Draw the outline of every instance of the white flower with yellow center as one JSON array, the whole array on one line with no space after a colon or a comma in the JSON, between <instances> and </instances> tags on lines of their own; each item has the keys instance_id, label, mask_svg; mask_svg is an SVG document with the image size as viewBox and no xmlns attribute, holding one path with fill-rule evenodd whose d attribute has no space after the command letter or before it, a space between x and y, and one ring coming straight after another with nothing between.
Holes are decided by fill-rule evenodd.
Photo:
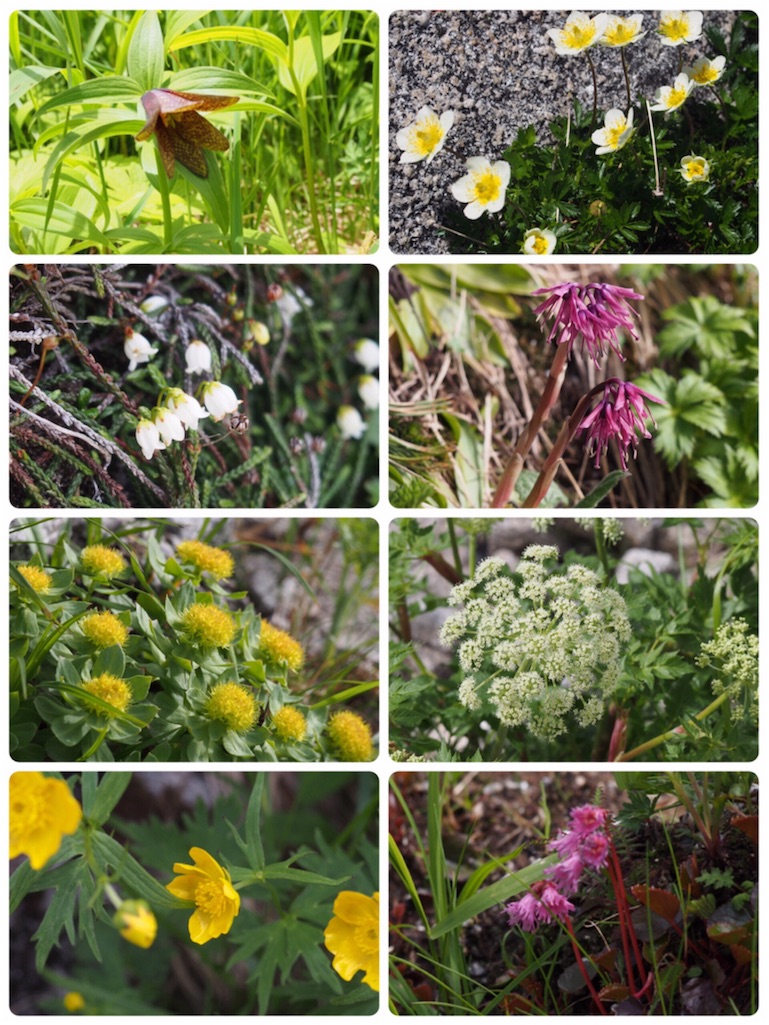
<instances>
[{"instance_id":1,"label":"white flower with yellow center","mask_svg":"<svg viewBox=\"0 0 769 1025\"><path fill-rule=\"evenodd\" d=\"M705 57L698 59L693 66L684 68L684 72L693 83L697 86L706 86L711 85L720 79L724 71L726 60L725 56L719 56L711 60Z\"/></svg>"},{"instance_id":2,"label":"white flower with yellow center","mask_svg":"<svg viewBox=\"0 0 769 1025\"><path fill-rule=\"evenodd\" d=\"M604 128L596 130L591 137L593 143L597 146L596 155L601 155L614 152L624 147L634 133L633 122L634 112L631 108L626 116L621 109L614 108L605 113Z\"/></svg>"},{"instance_id":3,"label":"white flower with yellow center","mask_svg":"<svg viewBox=\"0 0 769 1025\"><path fill-rule=\"evenodd\" d=\"M673 86L663 86L658 89L655 97L656 103L651 106L651 110L670 113L682 106L694 88L694 84L685 73L681 73L676 78Z\"/></svg>"},{"instance_id":4,"label":"white flower with yellow center","mask_svg":"<svg viewBox=\"0 0 769 1025\"><path fill-rule=\"evenodd\" d=\"M470 157L466 162L468 173L450 186L450 191L456 200L468 204L464 209L464 215L469 219L477 219L485 212L493 213L502 209L505 201L505 191L509 183L511 170L507 161L497 161L492 164L485 157Z\"/></svg>"},{"instance_id":5,"label":"white flower with yellow center","mask_svg":"<svg viewBox=\"0 0 769 1025\"><path fill-rule=\"evenodd\" d=\"M688 184L708 181L710 172L710 164L704 157L696 155L687 155L681 159L681 163L680 172Z\"/></svg>"},{"instance_id":6,"label":"white flower with yellow center","mask_svg":"<svg viewBox=\"0 0 769 1025\"><path fill-rule=\"evenodd\" d=\"M582 12L574 11L569 16L563 27L547 30L547 34L552 40L555 45L556 53L565 56L569 56L578 54L598 43L602 39L609 17L607 13L600 13L592 18Z\"/></svg>"},{"instance_id":7,"label":"white flower with yellow center","mask_svg":"<svg viewBox=\"0 0 769 1025\"><path fill-rule=\"evenodd\" d=\"M614 48L620 48L640 40L646 33L641 30L643 15L637 14L625 18L614 15L609 16L603 35L599 41L602 45Z\"/></svg>"},{"instance_id":8,"label":"white flower with yellow center","mask_svg":"<svg viewBox=\"0 0 769 1025\"><path fill-rule=\"evenodd\" d=\"M703 12L698 11L665 11L661 15L657 31L662 45L677 46L695 41L702 33Z\"/></svg>"},{"instance_id":9,"label":"white flower with yellow center","mask_svg":"<svg viewBox=\"0 0 769 1025\"><path fill-rule=\"evenodd\" d=\"M534 228L529 230L525 233L522 245L522 252L528 255L543 256L549 255L555 250L557 239L554 233L548 229Z\"/></svg>"},{"instance_id":10,"label":"white flower with yellow center","mask_svg":"<svg viewBox=\"0 0 769 1025\"><path fill-rule=\"evenodd\" d=\"M418 110L415 121L399 131L396 136L396 145L404 151L400 158L400 163L411 163L423 160L429 163L443 147L447 135L454 122L454 110L448 110L438 116L430 107L424 106Z\"/></svg>"}]
</instances>

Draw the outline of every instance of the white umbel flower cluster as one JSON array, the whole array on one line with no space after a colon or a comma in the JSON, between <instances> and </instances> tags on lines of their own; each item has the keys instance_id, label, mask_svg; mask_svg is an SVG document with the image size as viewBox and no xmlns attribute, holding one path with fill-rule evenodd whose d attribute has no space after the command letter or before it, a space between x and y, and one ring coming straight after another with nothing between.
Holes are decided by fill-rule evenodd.
<instances>
[{"instance_id":1,"label":"white umbel flower cluster","mask_svg":"<svg viewBox=\"0 0 769 1025\"><path fill-rule=\"evenodd\" d=\"M569 730L571 717L582 727L597 723L620 678L624 645L630 640L631 632L625 601L615 589L603 585L597 573L577 563L560 572L545 565L558 559L557 547L533 544L526 549L512 577L502 559L492 557L480 563L473 577L454 586L447 602L461 609L447 619L440 632L440 642L449 647L459 643L458 660L464 675L457 697L470 712L495 715L502 726L523 727L539 738L551 740Z\"/></svg>"}]
</instances>

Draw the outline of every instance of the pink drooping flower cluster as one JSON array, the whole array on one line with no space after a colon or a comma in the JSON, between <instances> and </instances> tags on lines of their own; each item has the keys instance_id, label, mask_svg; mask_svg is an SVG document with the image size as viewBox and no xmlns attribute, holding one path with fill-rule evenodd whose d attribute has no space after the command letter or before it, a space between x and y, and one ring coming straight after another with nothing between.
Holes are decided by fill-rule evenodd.
<instances>
[{"instance_id":1,"label":"pink drooping flower cluster","mask_svg":"<svg viewBox=\"0 0 769 1025\"><path fill-rule=\"evenodd\" d=\"M639 316L626 300L641 300L645 298L631 289L606 283L579 284L568 282L535 290L534 295L545 294L549 297L534 310L540 320L552 317L552 327L547 341L567 345L570 357L576 340L581 339L581 351L586 352L596 366L609 348L623 361L617 330L625 330L633 339L638 337L633 318Z\"/></svg>"},{"instance_id":2,"label":"pink drooping flower cluster","mask_svg":"<svg viewBox=\"0 0 769 1025\"><path fill-rule=\"evenodd\" d=\"M596 407L583 418L578 429L587 431L587 442L594 447L596 468L600 467L600 458L607 450L611 439L615 438L618 444L622 469L626 471L628 453L631 447L635 456L638 444L638 430L647 440L651 435L645 423L647 417L657 426L646 403L650 402L665 405L664 401L630 383L614 378L606 382L602 398Z\"/></svg>"},{"instance_id":3,"label":"pink drooping flower cluster","mask_svg":"<svg viewBox=\"0 0 769 1025\"><path fill-rule=\"evenodd\" d=\"M542 924L555 919L563 921L575 908L568 899L576 890L585 869L599 870L607 864L611 847L609 832L610 813L605 809L591 805L584 805L573 810L570 815L570 827L549 843L549 848L563 859L544 871L549 878L533 884L529 892L518 900L507 905L505 909L510 926L519 925L525 931L533 932Z\"/></svg>"}]
</instances>

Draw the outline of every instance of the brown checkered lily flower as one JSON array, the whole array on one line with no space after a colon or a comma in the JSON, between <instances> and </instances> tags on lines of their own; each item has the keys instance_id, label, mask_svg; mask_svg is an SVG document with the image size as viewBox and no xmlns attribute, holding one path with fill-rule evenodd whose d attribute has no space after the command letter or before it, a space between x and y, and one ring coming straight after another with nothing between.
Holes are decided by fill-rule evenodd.
<instances>
[{"instance_id":1,"label":"brown checkered lily flower","mask_svg":"<svg viewBox=\"0 0 769 1025\"><path fill-rule=\"evenodd\" d=\"M154 134L157 140L164 168L168 178L173 177L176 159L196 175L205 178L209 175L204 150L226 151L230 144L221 132L202 117L198 112L220 110L238 102L239 97L210 96L164 89L152 89L140 97L147 116L147 122L136 137L136 141L145 141Z\"/></svg>"}]
</instances>

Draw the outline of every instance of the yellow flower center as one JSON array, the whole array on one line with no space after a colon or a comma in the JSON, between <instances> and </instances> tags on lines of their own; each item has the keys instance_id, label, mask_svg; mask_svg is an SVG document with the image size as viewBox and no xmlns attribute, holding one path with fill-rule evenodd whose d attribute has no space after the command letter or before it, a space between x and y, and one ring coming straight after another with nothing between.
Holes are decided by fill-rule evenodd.
<instances>
[{"instance_id":1,"label":"yellow flower center","mask_svg":"<svg viewBox=\"0 0 769 1025\"><path fill-rule=\"evenodd\" d=\"M718 79L719 75L717 69L709 65L702 65L693 76L694 81L701 85L706 85Z\"/></svg>"},{"instance_id":2,"label":"yellow flower center","mask_svg":"<svg viewBox=\"0 0 769 1025\"><path fill-rule=\"evenodd\" d=\"M277 628L267 621L263 620L261 624L259 643L259 651L275 662L285 662L288 668L296 672L300 670L304 663L305 655L302 645L289 634Z\"/></svg>"},{"instance_id":3,"label":"yellow flower center","mask_svg":"<svg viewBox=\"0 0 769 1025\"><path fill-rule=\"evenodd\" d=\"M586 48L593 42L596 31L595 26L590 22L586 24L572 24L562 30L562 41L564 46L577 50Z\"/></svg>"},{"instance_id":4,"label":"yellow flower center","mask_svg":"<svg viewBox=\"0 0 769 1025\"><path fill-rule=\"evenodd\" d=\"M108 718L114 718L116 712L124 712L131 702L132 694L130 687L125 681L108 673L105 673L81 684L82 689L89 694L102 700L111 705L113 709L105 709L83 698L84 705L94 709L98 715Z\"/></svg>"},{"instance_id":5,"label":"yellow flower center","mask_svg":"<svg viewBox=\"0 0 769 1025\"><path fill-rule=\"evenodd\" d=\"M232 557L227 551L196 540L182 541L176 548L176 552L180 559L191 564L201 571L210 573L218 580L231 576L234 570L234 562Z\"/></svg>"},{"instance_id":6,"label":"yellow flower center","mask_svg":"<svg viewBox=\"0 0 769 1025\"><path fill-rule=\"evenodd\" d=\"M199 881L195 890L195 903L198 908L212 917L218 917L226 911L228 906L228 900L224 892L222 882L208 879Z\"/></svg>"},{"instance_id":7,"label":"yellow flower center","mask_svg":"<svg viewBox=\"0 0 769 1025\"><path fill-rule=\"evenodd\" d=\"M614 149L618 147L627 125L624 119L622 121L611 127L605 129L606 135L606 145Z\"/></svg>"},{"instance_id":8,"label":"yellow flower center","mask_svg":"<svg viewBox=\"0 0 769 1025\"><path fill-rule=\"evenodd\" d=\"M231 643L234 638L236 631L235 623L230 613L213 605L201 603L195 603L186 610L182 617L183 628L193 642L203 647L225 647Z\"/></svg>"},{"instance_id":9,"label":"yellow flower center","mask_svg":"<svg viewBox=\"0 0 769 1025\"><path fill-rule=\"evenodd\" d=\"M635 36L635 25L630 21L619 20L604 32L604 42L610 46L622 46L632 42Z\"/></svg>"},{"instance_id":10,"label":"yellow flower center","mask_svg":"<svg viewBox=\"0 0 769 1025\"><path fill-rule=\"evenodd\" d=\"M256 718L257 705L253 694L244 687L235 682L224 682L215 685L210 694L206 706L207 713L210 718L224 723L229 729L239 732L244 732L251 728Z\"/></svg>"},{"instance_id":11,"label":"yellow flower center","mask_svg":"<svg viewBox=\"0 0 769 1025\"><path fill-rule=\"evenodd\" d=\"M490 170L477 172L473 175L472 188L473 199L483 205L487 205L495 201L499 198L501 191L501 177Z\"/></svg>"},{"instance_id":12,"label":"yellow flower center","mask_svg":"<svg viewBox=\"0 0 769 1025\"><path fill-rule=\"evenodd\" d=\"M97 648L104 649L116 645L122 647L126 642L128 635L128 630L113 612L105 611L87 616L82 622L83 633Z\"/></svg>"},{"instance_id":13,"label":"yellow flower center","mask_svg":"<svg viewBox=\"0 0 769 1025\"><path fill-rule=\"evenodd\" d=\"M661 20L660 25L660 33L673 41L685 41L689 31L689 23L687 18L670 18Z\"/></svg>"},{"instance_id":14,"label":"yellow flower center","mask_svg":"<svg viewBox=\"0 0 769 1025\"><path fill-rule=\"evenodd\" d=\"M703 161L689 161L686 166L688 176L692 178L704 176L705 166Z\"/></svg>"},{"instance_id":15,"label":"yellow flower center","mask_svg":"<svg viewBox=\"0 0 769 1025\"><path fill-rule=\"evenodd\" d=\"M52 580L51 576L39 567L31 565L17 567L18 571L34 591L38 594L46 594L51 588L52 584Z\"/></svg>"},{"instance_id":16,"label":"yellow flower center","mask_svg":"<svg viewBox=\"0 0 769 1025\"><path fill-rule=\"evenodd\" d=\"M428 122L421 122L414 132L414 148L423 156L428 156L442 140L444 133L438 120L432 120Z\"/></svg>"},{"instance_id":17,"label":"yellow flower center","mask_svg":"<svg viewBox=\"0 0 769 1025\"><path fill-rule=\"evenodd\" d=\"M548 240L542 235L536 237L533 243L533 250L538 255L546 255L548 251Z\"/></svg>"},{"instance_id":18,"label":"yellow flower center","mask_svg":"<svg viewBox=\"0 0 769 1025\"><path fill-rule=\"evenodd\" d=\"M686 90L683 88L672 87L666 101L667 106L672 109L682 104L686 98Z\"/></svg>"},{"instance_id":19,"label":"yellow flower center","mask_svg":"<svg viewBox=\"0 0 769 1025\"><path fill-rule=\"evenodd\" d=\"M284 706L272 716L272 722L276 732L280 739L301 741L305 738L307 724L304 715L297 709L291 706Z\"/></svg>"},{"instance_id":20,"label":"yellow flower center","mask_svg":"<svg viewBox=\"0 0 769 1025\"><path fill-rule=\"evenodd\" d=\"M125 561L118 551L102 545L92 545L85 548L81 554L81 562L85 570L89 575L109 578L118 574L125 568Z\"/></svg>"}]
</instances>

